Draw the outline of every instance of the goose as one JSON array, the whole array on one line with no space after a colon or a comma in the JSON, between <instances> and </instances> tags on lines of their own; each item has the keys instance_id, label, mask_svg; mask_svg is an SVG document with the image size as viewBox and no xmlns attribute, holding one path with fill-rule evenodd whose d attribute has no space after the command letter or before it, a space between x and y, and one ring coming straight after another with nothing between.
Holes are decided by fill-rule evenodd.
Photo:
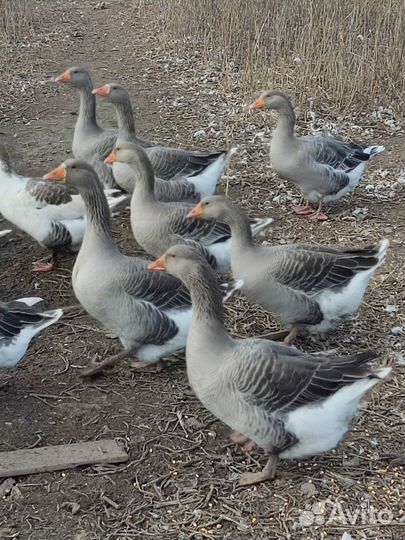
<instances>
[{"instance_id":1,"label":"goose","mask_svg":"<svg viewBox=\"0 0 405 540\"><path fill-rule=\"evenodd\" d=\"M40 245L49 249L52 253L50 261L33 263L33 271L38 272L50 271L56 267L58 253L65 250L77 250L82 240L86 224L84 202L78 194L72 194L66 186L53 184L19 175L13 171L9 154L4 146L0 144L0 213L8 220L36 240ZM111 195L117 190L106 190L109 208L114 209L128 196L124 195L115 198Z\"/></svg>"},{"instance_id":2,"label":"goose","mask_svg":"<svg viewBox=\"0 0 405 540\"><path fill-rule=\"evenodd\" d=\"M154 188L155 195L158 200L164 202L177 202L182 201L197 202L201 199L200 195L197 191L195 185L187 180L182 178L168 181L155 177ZM126 192L132 194L134 190L136 181L132 168L128 165L123 163L114 162L112 165L114 176L119 187ZM118 147L123 142L119 139L116 144Z\"/></svg>"},{"instance_id":3,"label":"goose","mask_svg":"<svg viewBox=\"0 0 405 540\"><path fill-rule=\"evenodd\" d=\"M231 158L237 152L236 148L226 151L211 152L207 151L193 151L167 147L154 144L144 149L151 162L156 177L165 180L169 180L182 178L193 184L202 197L212 195L215 191L217 183ZM120 140L137 143L135 139L134 116L130 98L126 88L116 83L111 83L95 89L93 93L102 99L113 104L116 111ZM122 188L125 183L125 164L113 164L114 178Z\"/></svg>"},{"instance_id":4,"label":"goose","mask_svg":"<svg viewBox=\"0 0 405 540\"><path fill-rule=\"evenodd\" d=\"M229 268L230 250L229 252L230 235L229 226L217 221L210 222L200 219L189 220L186 216L193 209L193 204L182 202L163 203L157 200L154 191L154 176L151 164L144 150L132 143L126 142L115 148L106 160L107 163L121 162L131 166L136 181L135 188L131 200L131 227L135 238L147 253L155 257L162 253L171 245L183 242L192 244L200 249L218 272L224 272ZM273 221L269 219L257 220L253 227L255 233L267 227Z\"/></svg>"},{"instance_id":5,"label":"goose","mask_svg":"<svg viewBox=\"0 0 405 540\"><path fill-rule=\"evenodd\" d=\"M32 307L43 299L38 297L30 297L6 302L0 301L0 368L10 368L16 366L25 354L32 339L45 328L57 322L64 312L60 309L45 311Z\"/></svg>"},{"instance_id":6,"label":"goose","mask_svg":"<svg viewBox=\"0 0 405 540\"><path fill-rule=\"evenodd\" d=\"M370 351L343 357L313 356L276 342L257 338L235 339L224 328L224 313L215 274L202 256L189 246L179 245L170 248L164 255L148 266L151 271L164 271L181 280L190 291L193 309L193 315L186 346L186 361L188 378L197 397L210 412L234 431L232 438L241 442L251 441L271 455L261 472L244 472L239 479L239 485L251 485L274 478L278 459L300 459L326 452L336 446L345 434L364 394L389 375L391 368L387 367L371 370L366 364L377 355Z\"/></svg>"},{"instance_id":7,"label":"goose","mask_svg":"<svg viewBox=\"0 0 405 540\"><path fill-rule=\"evenodd\" d=\"M229 225L231 232L231 265L234 278L243 281L242 291L249 298L279 317L287 328L291 329L285 340L285 344L291 344L300 332L316 333L330 330L359 309L369 282L378 267L383 264L389 242L385 238L380 244L359 248L290 244L275 246L254 244L247 217L241 208L224 196L212 196L203 199L188 215L191 219L200 218L218 220Z\"/></svg>"},{"instance_id":8,"label":"goose","mask_svg":"<svg viewBox=\"0 0 405 540\"><path fill-rule=\"evenodd\" d=\"M96 99L92 92L93 88L93 82L89 71L82 67L73 66L69 68L54 79L55 82L68 85L78 90L80 97L80 105L78 118L76 123L72 145L72 151L75 158L88 161L92 163L100 179L106 187L116 187L111 167L106 166L103 162L104 158L110 153L116 142L118 134L118 129L107 129L103 128L98 124L96 116ZM146 146L150 144L134 136L134 142Z\"/></svg>"},{"instance_id":9,"label":"goose","mask_svg":"<svg viewBox=\"0 0 405 540\"><path fill-rule=\"evenodd\" d=\"M271 109L277 111L279 116L277 126L274 131L270 147L270 154L272 166L279 175L295 183L307 201L306 206L293 206L293 211L312 220L324 220L329 218L322 210L322 204L336 201L353 190L359 182L369 160L384 150L384 146L371 146L346 142L339 138L328 136L311 136L294 137L295 117L294 110L291 102L286 95L278 91L265 91L252 105L253 110Z\"/></svg>"},{"instance_id":10,"label":"goose","mask_svg":"<svg viewBox=\"0 0 405 540\"><path fill-rule=\"evenodd\" d=\"M147 270L148 261L140 258L125 256L114 242L111 231L109 209L103 190L93 167L85 161L70 159L43 177L49 181L62 181L79 192L86 206L87 222L85 233L72 273L72 285L76 297L86 312L101 323L110 332L118 336L123 347L122 351L90 366L82 372L83 377L93 375L135 353L138 361L132 364L136 368L159 364L160 359L184 347L191 319L192 310L188 291L179 280L167 275L154 275Z\"/></svg>"}]
</instances>

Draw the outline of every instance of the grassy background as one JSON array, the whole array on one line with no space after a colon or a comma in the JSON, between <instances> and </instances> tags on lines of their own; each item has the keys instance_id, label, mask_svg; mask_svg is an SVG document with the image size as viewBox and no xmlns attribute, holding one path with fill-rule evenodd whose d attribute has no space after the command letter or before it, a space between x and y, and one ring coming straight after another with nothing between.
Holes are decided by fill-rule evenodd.
<instances>
[{"instance_id":1,"label":"grassy background","mask_svg":"<svg viewBox=\"0 0 405 540\"><path fill-rule=\"evenodd\" d=\"M398 115L403 111L404 79L404 21L405 5L403 0L350 0L346 2L327 0L234 0L158 0L151 3L144 0L134 0L138 8L155 9L164 30L163 40L176 39L179 51L203 51L205 59L219 62L222 81L226 86L229 72L237 70L245 95L251 95L253 90L268 88L285 89L297 105L311 98L317 109L333 107L345 114L362 110L372 110L378 106L392 106Z\"/></svg>"}]
</instances>

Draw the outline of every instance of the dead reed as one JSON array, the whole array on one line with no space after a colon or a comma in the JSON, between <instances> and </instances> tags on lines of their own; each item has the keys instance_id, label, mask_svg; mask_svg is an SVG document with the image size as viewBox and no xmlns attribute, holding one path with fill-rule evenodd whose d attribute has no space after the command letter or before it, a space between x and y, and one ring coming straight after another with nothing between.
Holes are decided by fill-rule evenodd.
<instances>
[{"instance_id":1,"label":"dead reed","mask_svg":"<svg viewBox=\"0 0 405 540\"><path fill-rule=\"evenodd\" d=\"M393 106L398 115L403 109L403 97L405 92L404 59L404 23L405 5L403 0L353 0L349 1L317 0L189 0L157 0L148 4L148 9L155 9L165 36L176 40L176 47L183 51L201 51L206 61L217 61L221 69L223 84L227 84L229 73L237 71L242 92L248 94L267 87L286 89L297 104L313 100L318 110L324 105L328 108L334 106L343 113L356 112L360 109L370 110L377 106Z\"/></svg>"},{"instance_id":2,"label":"dead reed","mask_svg":"<svg viewBox=\"0 0 405 540\"><path fill-rule=\"evenodd\" d=\"M34 4L33 0L0 0L0 43L9 43L13 41L21 39L21 37L31 32L33 23L33 14Z\"/></svg>"}]
</instances>

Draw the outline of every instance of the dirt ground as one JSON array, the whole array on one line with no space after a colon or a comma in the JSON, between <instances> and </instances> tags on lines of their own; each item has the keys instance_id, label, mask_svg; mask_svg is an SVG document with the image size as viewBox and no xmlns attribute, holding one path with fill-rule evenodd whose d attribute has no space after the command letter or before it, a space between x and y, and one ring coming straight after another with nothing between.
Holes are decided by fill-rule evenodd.
<instances>
[{"instance_id":1,"label":"dirt ground","mask_svg":"<svg viewBox=\"0 0 405 540\"><path fill-rule=\"evenodd\" d=\"M255 134L268 132L271 118L247 113L235 83L234 91L220 87L215 69L198 58L178 57L174 46L163 48L158 19L151 10L153 3L141 2L138 10L125 1L89 2L42 1L36 4L36 33L19 45L2 49L0 100L1 126L0 140L9 148L18 172L40 176L64 160L69 153L78 104L76 92L50 84L49 79L71 65L83 65L91 69L96 85L116 79L128 87L134 99L139 133L152 140L191 147L216 148L238 144L241 150L230 167L224 189L256 215L271 215L275 221L267 240L277 243L302 241L362 245L387 237L391 243L387 261L370 286L360 313L325 340L302 340L299 345L307 351L338 349L342 354L372 348L380 353L378 365L393 365L393 376L364 402L352 430L337 449L317 458L281 463L276 481L247 489L236 486L240 472L256 469L265 457L259 452L246 456L227 440L228 430L208 414L188 390L183 353L177 354L161 374L137 373L124 364L96 380L82 382L78 375L79 367L119 346L116 340L106 337L98 323L80 311L70 313L36 339L18 369L0 373L0 412L0 451L113 437L129 451L130 459L125 465L84 467L73 470L15 478L15 487L0 500L0 538L30 540L75 540L147 538L189 539L340 538L349 531L353 538L404 539L405 526L404 509L404 337L394 327L404 327L403 252L405 185L403 171L403 130L393 130L385 122L360 115L353 122L364 127L363 138L386 146L386 151L372 164L354 195L331 207L331 219L325 223L309 223L290 213L289 206L297 193L271 171L265 146ZM47 253L23 233L16 231L0 240L0 298L41 295L47 306L59 307L76 303L70 284L73 257L65 256L57 272L42 275L31 273L31 263ZM276 321L238 297L229 303L228 324L234 335L251 336L277 327ZM113 220L116 237L125 253L139 253L129 227L128 208ZM97 111L102 123L114 125L113 111L103 104ZM360 512L350 525L347 516ZM0 217L0 229L10 226ZM309 126L302 121L300 128L304 133ZM343 512L331 517L338 507Z\"/></svg>"}]
</instances>

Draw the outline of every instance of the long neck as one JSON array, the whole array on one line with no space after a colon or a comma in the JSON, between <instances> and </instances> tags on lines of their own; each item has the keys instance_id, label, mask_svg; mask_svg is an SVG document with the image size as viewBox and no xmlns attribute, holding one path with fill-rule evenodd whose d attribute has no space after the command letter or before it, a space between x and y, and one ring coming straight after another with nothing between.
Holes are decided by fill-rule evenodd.
<instances>
[{"instance_id":1,"label":"long neck","mask_svg":"<svg viewBox=\"0 0 405 540\"><path fill-rule=\"evenodd\" d=\"M83 242L83 246L88 243L107 246L117 249L112 237L110 218L110 213L106 197L102 187L96 179L91 187L79 191L85 204L88 223L87 224Z\"/></svg>"},{"instance_id":2,"label":"long neck","mask_svg":"<svg viewBox=\"0 0 405 540\"><path fill-rule=\"evenodd\" d=\"M294 110L291 103L286 100L277 110L279 117L276 129L277 132L289 137L293 137L294 133L295 121L295 115Z\"/></svg>"},{"instance_id":3,"label":"long neck","mask_svg":"<svg viewBox=\"0 0 405 540\"><path fill-rule=\"evenodd\" d=\"M92 93L92 84L90 80L87 85L79 88L80 102L79 115L78 119L78 123L82 125L90 125L98 127L96 116L96 101L95 97Z\"/></svg>"},{"instance_id":4,"label":"long neck","mask_svg":"<svg viewBox=\"0 0 405 540\"><path fill-rule=\"evenodd\" d=\"M247 249L254 245L250 223L248 218L244 212L235 206L233 207L231 212L227 215L226 222L229 226L231 230L232 238L231 242L232 250L237 249Z\"/></svg>"},{"instance_id":5,"label":"long neck","mask_svg":"<svg viewBox=\"0 0 405 540\"><path fill-rule=\"evenodd\" d=\"M129 97L119 103L114 103L115 107L118 125L119 132L119 136L125 139L126 138L136 135L134 118L132 106Z\"/></svg>"},{"instance_id":6,"label":"long neck","mask_svg":"<svg viewBox=\"0 0 405 540\"><path fill-rule=\"evenodd\" d=\"M153 203L151 202L158 203L154 191L154 185L155 181L153 169L149 163L143 162L139 162L130 164L132 170L135 182L135 188L133 193L132 200Z\"/></svg>"},{"instance_id":7,"label":"long neck","mask_svg":"<svg viewBox=\"0 0 405 540\"><path fill-rule=\"evenodd\" d=\"M202 339L209 337L216 340L221 339L226 340L230 339L224 327L224 318L223 299L217 279L213 271L208 267L200 267L197 274L188 275L183 281L190 291L192 301L193 309L192 332L197 335Z\"/></svg>"}]
</instances>

